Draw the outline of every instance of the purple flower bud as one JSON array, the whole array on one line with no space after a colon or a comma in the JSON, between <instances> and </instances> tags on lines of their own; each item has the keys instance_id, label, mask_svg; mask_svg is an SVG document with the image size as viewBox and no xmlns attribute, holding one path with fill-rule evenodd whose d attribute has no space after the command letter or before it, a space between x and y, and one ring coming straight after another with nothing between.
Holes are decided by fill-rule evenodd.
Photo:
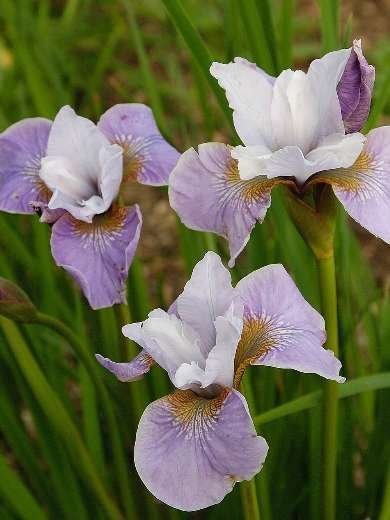
<instances>
[{"instance_id":1,"label":"purple flower bud","mask_svg":"<svg viewBox=\"0 0 390 520\"><path fill-rule=\"evenodd\" d=\"M362 128L368 116L370 108L373 86L375 78L375 68L369 64L363 54L361 46L361 40L354 40L350 55L343 73L337 87L337 92L339 100L346 133L352 133L357 132Z\"/></svg>"},{"instance_id":2,"label":"purple flower bud","mask_svg":"<svg viewBox=\"0 0 390 520\"><path fill-rule=\"evenodd\" d=\"M12 282L3 278L0 278L0 315L4 316L15 321L27 323L35 321L37 313L37 309L24 291Z\"/></svg>"}]
</instances>

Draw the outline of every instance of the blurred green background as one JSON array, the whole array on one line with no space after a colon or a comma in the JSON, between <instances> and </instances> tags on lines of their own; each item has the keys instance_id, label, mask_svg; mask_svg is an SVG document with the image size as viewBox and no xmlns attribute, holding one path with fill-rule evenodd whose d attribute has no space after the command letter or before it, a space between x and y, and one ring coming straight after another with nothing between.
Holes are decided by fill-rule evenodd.
<instances>
[{"instance_id":1,"label":"blurred green background","mask_svg":"<svg viewBox=\"0 0 390 520\"><path fill-rule=\"evenodd\" d=\"M361 37L367 59L376 66L377 76L373 106L367 129L389 121L390 65L390 1L211 0L206 2L161 0L0 0L0 130L24 117L42 116L53 118L60 107L69 103L81 114L95 120L110 106L119 102L143 102L151 106L164 136L181 151L205 141L236 142L223 94L207 74L209 60L227 61L238 55L255 61L273 75L290 66L303 67L326 51L350 45L353 37ZM39 519L172 518L242 518L239 486L218 506L191 515L174 511L153 499L138 480L132 461L132 446L139 415L149 401L170 391L170 384L161 369L154 368L150 377L130 385L120 384L93 363L94 351L119 359L121 340L117 308L92 312L66 273L54 266L49 247L50 230L35 217L0 214L0 275L21 285L42 312L60 319L66 326L58 331L48 317L46 325L17 325L0 317L0 519ZM351 222L339 210L336 257L339 295L340 342L344 376L356 381L355 395L341 400L339 424L338 519L390 519L389 426L390 347L389 248ZM322 383L321 378L256 366L248 374L254 397L257 428L271 446L264 469L256 479L262 520L317 519L320 505L320 411L318 405ZM132 319L141 320L155 306L167 307L182 288L192 268L208 249L214 249L226 258L226 242L182 227L169 207L166 190L134 185L128 189L128 201L137 201L143 210L144 224L137 256L129 274L128 293ZM256 268L274 262L283 262L308 300L317 307L319 302L315 264L310 252L287 217L278 190L274 190L272 207L263 225L258 225L233 274L236 280ZM307 411L299 400L297 410L258 415L308 393L312 396Z\"/></svg>"}]
</instances>

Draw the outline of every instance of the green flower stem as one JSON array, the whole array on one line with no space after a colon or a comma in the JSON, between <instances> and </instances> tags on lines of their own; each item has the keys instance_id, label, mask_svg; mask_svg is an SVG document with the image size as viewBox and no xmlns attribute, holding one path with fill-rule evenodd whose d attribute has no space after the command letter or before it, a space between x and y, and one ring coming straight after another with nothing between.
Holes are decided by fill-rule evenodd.
<instances>
[{"instance_id":1,"label":"green flower stem","mask_svg":"<svg viewBox=\"0 0 390 520\"><path fill-rule=\"evenodd\" d=\"M313 186L314 207L302 197L295 194L289 189L285 189L285 202L290 215L301 234L311 249L316 259L319 279L322 313L325 321L327 336L327 348L333 350L334 354L338 357L338 336L336 283L334 257L334 241L337 207L335 197L330 186ZM322 460L322 520L334 520L335 516L336 496L337 440L338 384L332 381L326 381L324 389L323 403Z\"/></svg>"},{"instance_id":2,"label":"green flower stem","mask_svg":"<svg viewBox=\"0 0 390 520\"><path fill-rule=\"evenodd\" d=\"M323 435L322 458L322 516L323 520L334 520L336 507L336 481L337 459L337 425L338 403L338 383L331 381L327 381L324 388L323 405ZM327 340L326 347L332 349L335 355L338 356L338 337L337 304L336 284L334 255L327 258L317 258L320 287L322 313L325 319L327 335Z\"/></svg>"},{"instance_id":3,"label":"green flower stem","mask_svg":"<svg viewBox=\"0 0 390 520\"><path fill-rule=\"evenodd\" d=\"M257 492L255 478L250 481L243 481L239 484L240 488L241 499L245 520L260 520L260 511L257 496ZM254 398L248 375L247 373L241 382L241 389L247 400L249 408L251 412L255 412Z\"/></svg>"},{"instance_id":4,"label":"green flower stem","mask_svg":"<svg viewBox=\"0 0 390 520\"><path fill-rule=\"evenodd\" d=\"M255 480L253 479L250 481L243 481L240 485L240 489L241 499L244 511L244 516L245 520L260 520L260 516L258 503L257 496Z\"/></svg>"},{"instance_id":5,"label":"green flower stem","mask_svg":"<svg viewBox=\"0 0 390 520\"><path fill-rule=\"evenodd\" d=\"M122 446L118 424L111 404L109 396L98 372L99 368L96 362L89 352L85 349L84 345L73 332L73 331L57 318L38 312L35 319L36 323L40 324L49 328L64 338L80 360L84 366L94 384L102 403L110 435L109 435L112 446L113 455L115 460L115 467L117 471L117 482L120 490L123 503L128 515L134 514L135 507L129 479L129 475L126 458Z\"/></svg>"}]
</instances>

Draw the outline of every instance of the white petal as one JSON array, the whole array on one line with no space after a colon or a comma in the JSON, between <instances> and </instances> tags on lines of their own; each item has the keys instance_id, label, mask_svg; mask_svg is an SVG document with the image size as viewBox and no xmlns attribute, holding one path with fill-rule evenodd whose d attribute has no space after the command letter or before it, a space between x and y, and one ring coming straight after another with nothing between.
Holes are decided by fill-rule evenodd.
<instances>
[{"instance_id":1,"label":"white petal","mask_svg":"<svg viewBox=\"0 0 390 520\"><path fill-rule=\"evenodd\" d=\"M265 175L269 178L284 177L294 177L299 184L303 184L312 175L321 171L351 166L358 156L363 147L365 138L361 133L347 134L334 134L322 140L317 148L310 152L305 157L298 146L287 146L268 155L256 156L256 147L236 147L233 152L239 161L240 177L245 178L246 175L254 177L260 174Z\"/></svg>"},{"instance_id":2,"label":"white petal","mask_svg":"<svg viewBox=\"0 0 390 520\"><path fill-rule=\"evenodd\" d=\"M135 341L148 352L157 363L168 372L175 385L174 376L179 366L185 363L190 363L193 361L203 368L205 364L205 358L202 354L199 345L201 340L192 329L173 314L170 315L161 309L156 309L150 313L148 318L141 324L132 324L124 326L122 331L125 336Z\"/></svg>"},{"instance_id":3,"label":"white petal","mask_svg":"<svg viewBox=\"0 0 390 520\"><path fill-rule=\"evenodd\" d=\"M121 146L114 144L110 146L101 148L99 154L99 160L101 169L100 190L102 198L107 209L111 206L112 202L118 194L120 185L122 180L123 164L123 150Z\"/></svg>"},{"instance_id":4,"label":"white petal","mask_svg":"<svg viewBox=\"0 0 390 520\"><path fill-rule=\"evenodd\" d=\"M194 385L204 387L205 372L196 362L192 362L190 363L184 363L180 365L176 372L174 376L173 382L176 387L183 390L189 389Z\"/></svg>"},{"instance_id":5,"label":"white petal","mask_svg":"<svg viewBox=\"0 0 390 520\"><path fill-rule=\"evenodd\" d=\"M328 136L320 142L319 146L308 154L306 158L310 165L311 173L343 167L344 168L351 166L355 161L359 155L364 145L365 140L365 136L360 133L347 134L349 135L339 134L335 134Z\"/></svg>"},{"instance_id":6,"label":"white petal","mask_svg":"<svg viewBox=\"0 0 390 520\"><path fill-rule=\"evenodd\" d=\"M198 262L194 268L191 278L186 284L182 294L177 298L177 310L181 319L187 324L198 334L202 341L201 347L205 358L215 343L216 335L214 322L217 316L222 316L229 308L233 299L233 289L231 283L231 277L229 272L223 265L220 258L216 253L208 252L200 262ZM195 359L187 359L190 361Z\"/></svg>"},{"instance_id":7,"label":"white petal","mask_svg":"<svg viewBox=\"0 0 390 520\"><path fill-rule=\"evenodd\" d=\"M214 383L223 386L232 387L234 375L234 362L236 350L241 336L243 324L243 305L240 301L239 303L233 303L225 315L217 317L215 322L216 334L216 345L211 351L206 361L205 372L205 377L203 381L203 386L206 387Z\"/></svg>"},{"instance_id":8,"label":"white petal","mask_svg":"<svg viewBox=\"0 0 390 520\"><path fill-rule=\"evenodd\" d=\"M318 128L320 124L319 113L319 107L320 101L307 75L302 71L298 70L293 72L289 70L282 72L277 79L274 86L274 93L271 110L274 133L278 148L291 145L297 145L305 155L317 142L318 138Z\"/></svg>"},{"instance_id":9,"label":"white petal","mask_svg":"<svg viewBox=\"0 0 390 520\"><path fill-rule=\"evenodd\" d=\"M335 133L344 133L344 126L342 118L340 105L336 89L352 49L342 49L342 50L331 52L319 59L313 61L310 66L307 74L319 102L320 113L319 115L320 119L319 138Z\"/></svg>"},{"instance_id":10,"label":"white petal","mask_svg":"<svg viewBox=\"0 0 390 520\"><path fill-rule=\"evenodd\" d=\"M245 180L249 180L264 174L265 164L266 166L266 160L270 158L272 154L268 148L263 146L248 146L244 147L239 145L231 150L231 154L234 159L238 160L238 168L241 179Z\"/></svg>"},{"instance_id":11,"label":"white petal","mask_svg":"<svg viewBox=\"0 0 390 520\"><path fill-rule=\"evenodd\" d=\"M111 145L101 131L88 119L78 116L71 107L66 106L61 109L54 120L49 137L46 157L42 159L42 167L39 175L54 193L48 207L52 209L62 208L67 210L76 218L90 222L94 215L108 210L118 193L122 175L122 149L117 145Z\"/></svg>"},{"instance_id":12,"label":"white petal","mask_svg":"<svg viewBox=\"0 0 390 520\"><path fill-rule=\"evenodd\" d=\"M211 65L210 72L218 81L220 86L225 89L229 105L234 110L233 117L235 127L239 136L246 145L262 144L267 146L272 147L273 140L270 111L272 96L272 82L271 78L255 66L240 58L236 58L234 63L223 64L215 62Z\"/></svg>"}]
</instances>

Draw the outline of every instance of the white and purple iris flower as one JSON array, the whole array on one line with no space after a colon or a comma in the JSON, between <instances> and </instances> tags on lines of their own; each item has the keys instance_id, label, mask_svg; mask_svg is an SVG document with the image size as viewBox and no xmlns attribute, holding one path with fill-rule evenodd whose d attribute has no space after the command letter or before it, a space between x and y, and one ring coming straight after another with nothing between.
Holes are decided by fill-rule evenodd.
<instances>
[{"instance_id":1,"label":"white and purple iris flower","mask_svg":"<svg viewBox=\"0 0 390 520\"><path fill-rule=\"evenodd\" d=\"M53 122L42 118L25 119L13 125L0 134L0 210L15 213L33 213L38 210L42 214L41 220L52 224L51 249L56 263L66 269L80 285L92 308L106 307L125 301L125 282L139 240L142 218L138 205L125 207L118 204L121 187L130 181L155 186L166 185L169 174L179 158L178 152L163 139L157 127L151 111L147 106L140 104L121 104L113 107L103 114L97 125L87 119L77 115L71 107L65 106L58 113Z\"/></svg>"},{"instance_id":2,"label":"white and purple iris flower","mask_svg":"<svg viewBox=\"0 0 390 520\"><path fill-rule=\"evenodd\" d=\"M314 184L323 183L330 184L335 194L352 218L368 230L385 241L390 243L390 127L383 127L373 130L366 136L359 132L366 120L369 112L375 72L363 56L360 41L354 41L352 48L329 53L311 63L308 72L285 70L277 78L271 77L254 64L239 57L229 64L213 63L210 70L225 92L233 113L234 126L244 145L232 147L219 143L206 143L199 145L198 150L191 148L182 155L169 180L170 204L189 228L217 233L229 241L231 267L248 241L256 221L262 221L271 203L271 189L280 182L289 185L297 195L306 193Z\"/></svg>"},{"instance_id":3,"label":"white and purple iris flower","mask_svg":"<svg viewBox=\"0 0 390 520\"><path fill-rule=\"evenodd\" d=\"M339 374L341 364L332 351L322 348L326 338L323 317L307 303L282 265L271 265L260 269L243 278L233 289L229 272L223 265L217 254L209 252L196 266L182 293L167 312L160 309L153 310L144 322L123 326L123 334L138 343L142 349L139 355L130 363L116 363L97 354L98 361L121 381L132 381L147 373L154 361L166 370L177 391L154 402L147 407L139 423L134 450L135 466L143 482L153 495L171 506L186 511L197 510L220 502L237 481L249 480L260 471L266 457L268 448L266 441L257 435L244 397L239 390L241 379L248 365L264 365L281 368L289 368L308 373L314 373L339 382L345 381Z\"/></svg>"}]
</instances>

